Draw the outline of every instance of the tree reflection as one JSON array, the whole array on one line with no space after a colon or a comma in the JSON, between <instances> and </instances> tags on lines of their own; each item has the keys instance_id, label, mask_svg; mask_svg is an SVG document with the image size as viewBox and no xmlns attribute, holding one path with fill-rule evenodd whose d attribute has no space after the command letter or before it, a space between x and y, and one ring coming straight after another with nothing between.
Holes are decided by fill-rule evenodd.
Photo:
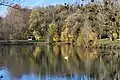
<instances>
[{"instance_id":1,"label":"tree reflection","mask_svg":"<svg viewBox=\"0 0 120 80\"><path fill-rule=\"evenodd\" d=\"M119 65L120 67L120 61L119 54L120 50L103 50L91 49L87 49L70 45L60 45L40 46L36 46L32 45L34 46L0 46L0 67L7 67L10 73L15 77L21 78L24 75L22 74L30 75L31 73L31 72L35 74L33 75L41 75L41 78L46 78L47 75L55 76L59 76L63 77L64 76L69 79L75 78L75 74L77 76L78 74L78 78L84 78L84 77L81 76L86 76L85 78L90 79L110 80L117 79L119 75L120 70Z\"/></svg>"}]
</instances>

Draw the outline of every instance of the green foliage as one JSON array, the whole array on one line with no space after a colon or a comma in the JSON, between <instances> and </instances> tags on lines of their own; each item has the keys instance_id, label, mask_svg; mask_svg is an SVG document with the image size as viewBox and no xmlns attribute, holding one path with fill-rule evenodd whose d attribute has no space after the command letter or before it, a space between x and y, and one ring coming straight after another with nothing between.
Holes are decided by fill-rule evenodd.
<instances>
[{"instance_id":1,"label":"green foliage","mask_svg":"<svg viewBox=\"0 0 120 80\"><path fill-rule=\"evenodd\" d=\"M39 32L34 30L33 32L33 36L34 35L36 40L40 40L41 36L40 37Z\"/></svg>"},{"instance_id":2,"label":"green foliage","mask_svg":"<svg viewBox=\"0 0 120 80\"><path fill-rule=\"evenodd\" d=\"M50 23L52 24L49 24L49 28L48 31L50 35L54 35L55 33L56 31L57 33L57 27L54 23Z\"/></svg>"},{"instance_id":3,"label":"green foliage","mask_svg":"<svg viewBox=\"0 0 120 80\"><path fill-rule=\"evenodd\" d=\"M68 43L71 43L73 39L72 35L69 33L69 29L66 27L64 31L63 33L62 31L61 37L61 41Z\"/></svg>"},{"instance_id":4,"label":"green foliage","mask_svg":"<svg viewBox=\"0 0 120 80\"><path fill-rule=\"evenodd\" d=\"M61 40L59 38L58 32L58 28L56 24L52 23L48 25L50 26L49 27L48 32L51 37L52 37L53 41L57 42L57 41Z\"/></svg>"},{"instance_id":5,"label":"green foliage","mask_svg":"<svg viewBox=\"0 0 120 80\"><path fill-rule=\"evenodd\" d=\"M86 43L84 39L84 37L85 37L83 33L80 33L77 39L77 45L80 46L85 46L85 42Z\"/></svg>"}]
</instances>

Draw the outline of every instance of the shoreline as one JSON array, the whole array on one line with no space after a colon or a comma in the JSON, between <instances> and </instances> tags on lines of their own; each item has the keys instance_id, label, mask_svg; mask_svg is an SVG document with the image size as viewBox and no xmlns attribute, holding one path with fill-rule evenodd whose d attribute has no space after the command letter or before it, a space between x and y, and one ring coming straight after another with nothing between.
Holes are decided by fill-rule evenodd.
<instances>
[{"instance_id":1,"label":"shoreline","mask_svg":"<svg viewBox=\"0 0 120 80\"><path fill-rule=\"evenodd\" d=\"M59 45L63 44L72 45L80 47L80 46L77 45L73 43L74 44L70 43L62 42L57 42L49 43L45 41L46 42L42 42L34 40L0 40L0 45L51 45L51 44L55 45ZM120 41L119 40L115 41L103 40L99 40L98 45L98 46L94 48L98 48L111 49L120 49ZM88 48L90 47L86 47L84 48ZM95 47L91 47L89 48L93 48Z\"/></svg>"}]
</instances>

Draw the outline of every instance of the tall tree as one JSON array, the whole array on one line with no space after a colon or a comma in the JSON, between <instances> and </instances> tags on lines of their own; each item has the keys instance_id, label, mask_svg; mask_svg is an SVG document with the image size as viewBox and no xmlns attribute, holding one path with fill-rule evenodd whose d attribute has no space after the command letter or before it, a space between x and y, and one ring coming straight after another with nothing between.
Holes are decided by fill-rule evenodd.
<instances>
[{"instance_id":1,"label":"tall tree","mask_svg":"<svg viewBox=\"0 0 120 80\"><path fill-rule=\"evenodd\" d=\"M14 39L24 39L24 34L26 29L27 31L28 25L28 21L31 10L27 9L28 8L23 8L19 5L15 4L17 5L13 6L13 8L8 8L8 13L5 18L6 23L10 26L12 30L11 31L11 36L8 36ZM17 10L18 9L20 10Z\"/></svg>"}]
</instances>

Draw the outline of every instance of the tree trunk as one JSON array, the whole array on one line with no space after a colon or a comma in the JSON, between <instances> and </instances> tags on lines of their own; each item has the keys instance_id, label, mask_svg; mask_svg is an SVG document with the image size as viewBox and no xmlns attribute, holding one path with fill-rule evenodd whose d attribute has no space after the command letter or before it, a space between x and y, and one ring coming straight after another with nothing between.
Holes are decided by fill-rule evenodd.
<instances>
[{"instance_id":1,"label":"tree trunk","mask_svg":"<svg viewBox=\"0 0 120 80\"><path fill-rule=\"evenodd\" d=\"M47 37L47 43L51 44L53 42L52 38L53 37L48 34Z\"/></svg>"},{"instance_id":2,"label":"tree trunk","mask_svg":"<svg viewBox=\"0 0 120 80\"><path fill-rule=\"evenodd\" d=\"M119 39L119 31L115 32L117 33L117 39Z\"/></svg>"},{"instance_id":3,"label":"tree trunk","mask_svg":"<svg viewBox=\"0 0 120 80\"><path fill-rule=\"evenodd\" d=\"M107 35L109 36L109 40L112 41L114 40L113 35L111 34Z\"/></svg>"}]
</instances>

